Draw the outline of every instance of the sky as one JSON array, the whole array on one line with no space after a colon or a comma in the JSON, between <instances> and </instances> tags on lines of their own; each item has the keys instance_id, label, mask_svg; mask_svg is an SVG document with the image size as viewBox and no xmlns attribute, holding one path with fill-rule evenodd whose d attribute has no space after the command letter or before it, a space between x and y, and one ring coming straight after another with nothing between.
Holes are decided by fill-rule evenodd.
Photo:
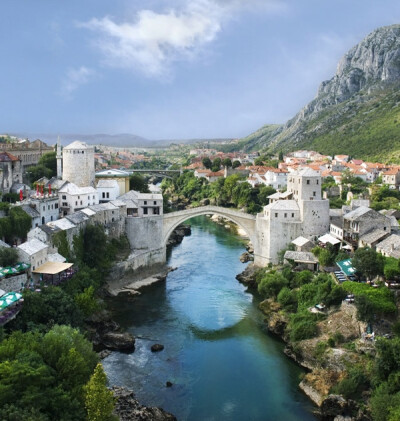
<instances>
[{"instance_id":1,"label":"sky","mask_svg":"<svg viewBox=\"0 0 400 421\"><path fill-rule=\"evenodd\" d=\"M314 97L321 82L334 76L339 59L351 48L377 27L400 23L400 2L396 0L193 0L189 1L179 0L0 0L0 53L0 133L51 133L110 134L129 133L150 139L240 138L253 132L265 124L286 122Z\"/></svg>"}]
</instances>

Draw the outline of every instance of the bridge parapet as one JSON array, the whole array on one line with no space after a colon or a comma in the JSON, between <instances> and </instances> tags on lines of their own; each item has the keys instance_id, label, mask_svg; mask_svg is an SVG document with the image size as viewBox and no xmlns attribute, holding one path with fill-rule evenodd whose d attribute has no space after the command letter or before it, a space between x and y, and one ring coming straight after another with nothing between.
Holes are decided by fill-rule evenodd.
<instances>
[{"instance_id":1,"label":"bridge parapet","mask_svg":"<svg viewBox=\"0 0 400 421\"><path fill-rule=\"evenodd\" d=\"M247 234L254 245L256 245L256 217L246 213L217 206L210 205L168 213L163 215L163 245L165 245L172 231L180 224L192 217L210 214L216 214L226 218L232 221L242 228Z\"/></svg>"}]
</instances>

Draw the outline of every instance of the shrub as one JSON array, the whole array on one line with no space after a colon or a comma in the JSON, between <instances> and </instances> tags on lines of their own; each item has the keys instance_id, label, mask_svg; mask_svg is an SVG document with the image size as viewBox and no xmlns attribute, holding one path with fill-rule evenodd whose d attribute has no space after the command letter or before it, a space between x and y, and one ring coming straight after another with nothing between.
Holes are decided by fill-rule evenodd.
<instances>
[{"instance_id":1,"label":"shrub","mask_svg":"<svg viewBox=\"0 0 400 421\"><path fill-rule=\"evenodd\" d=\"M261 280L258 286L258 292L267 298L272 297L276 298L282 288L288 285L288 281L281 273L277 272L270 272L265 275Z\"/></svg>"},{"instance_id":2,"label":"shrub","mask_svg":"<svg viewBox=\"0 0 400 421\"><path fill-rule=\"evenodd\" d=\"M320 317L319 315L308 312L310 311L305 310L292 315L288 326L290 339L293 342L311 338L317 334L317 321Z\"/></svg>"},{"instance_id":3,"label":"shrub","mask_svg":"<svg viewBox=\"0 0 400 421\"><path fill-rule=\"evenodd\" d=\"M341 395L346 399L354 399L360 396L360 393L368 387L368 380L362 369L354 366L349 372L347 377L340 382L333 388L333 392Z\"/></svg>"}]
</instances>

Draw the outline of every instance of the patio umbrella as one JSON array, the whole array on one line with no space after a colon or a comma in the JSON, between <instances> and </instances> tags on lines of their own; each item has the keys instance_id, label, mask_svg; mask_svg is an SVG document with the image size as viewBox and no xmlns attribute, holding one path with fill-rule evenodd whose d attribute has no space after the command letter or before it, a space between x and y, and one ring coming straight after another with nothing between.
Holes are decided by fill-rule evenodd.
<instances>
[{"instance_id":1,"label":"patio umbrella","mask_svg":"<svg viewBox=\"0 0 400 421\"><path fill-rule=\"evenodd\" d=\"M22 298L22 294L15 292L11 292L4 295L0 298L0 310L2 310L6 308L10 305L19 300Z\"/></svg>"}]
</instances>

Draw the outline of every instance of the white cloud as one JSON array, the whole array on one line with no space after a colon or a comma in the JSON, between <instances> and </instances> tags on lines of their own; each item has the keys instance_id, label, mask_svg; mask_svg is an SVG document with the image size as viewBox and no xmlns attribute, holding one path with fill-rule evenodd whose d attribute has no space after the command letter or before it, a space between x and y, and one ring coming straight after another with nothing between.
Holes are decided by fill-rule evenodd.
<instances>
[{"instance_id":1,"label":"white cloud","mask_svg":"<svg viewBox=\"0 0 400 421\"><path fill-rule=\"evenodd\" d=\"M271 12L285 4L279 0L250 0L246 2L238 0L193 0L181 10L172 9L163 13L158 13L151 10L142 10L137 13L134 21L128 21L121 23L117 23L110 17L105 17L101 19L94 18L87 22L78 25L100 34L95 43L104 55L105 61L109 66L136 69L148 76L156 76L165 75L174 61L192 59L202 51L204 46L215 40L222 27L223 23L229 19L240 9L268 4Z\"/></svg>"},{"instance_id":2,"label":"white cloud","mask_svg":"<svg viewBox=\"0 0 400 421\"><path fill-rule=\"evenodd\" d=\"M82 66L77 69L71 68L67 71L65 78L62 82L61 93L65 98L70 99L72 98L74 92L81 86L89 82L91 78L96 73L92 69Z\"/></svg>"}]
</instances>

